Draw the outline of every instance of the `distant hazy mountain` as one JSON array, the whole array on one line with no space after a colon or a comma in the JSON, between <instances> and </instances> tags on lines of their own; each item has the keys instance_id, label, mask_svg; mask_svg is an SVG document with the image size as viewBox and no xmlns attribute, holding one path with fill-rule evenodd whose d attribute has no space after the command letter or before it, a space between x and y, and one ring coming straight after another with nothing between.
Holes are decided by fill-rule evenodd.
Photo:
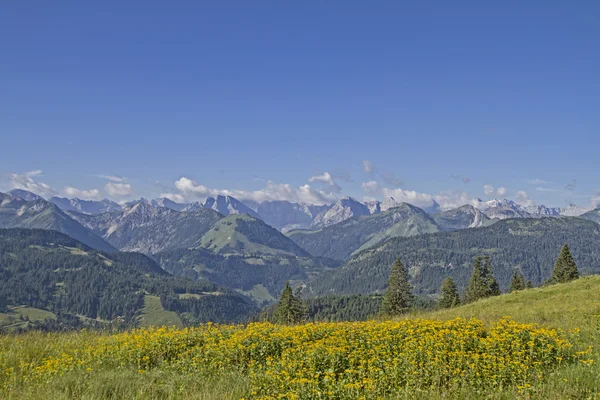
<instances>
[{"instance_id":1,"label":"distant hazy mountain","mask_svg":"<svg viewBox=\"0 0 600 400\"><path fill-rule=\"evenodd\" d=\"M474 257L486 254L490 255L494 273L502 289L506 291L514 271L522 272L526 279L538 285L546 281L551 276L555 261L563 244L568 243L581 274L600 273L600 230L596 223L580 218L558 218L516 219L499 221L487 227L392 239L356 254L342 266L316 279L309 287L315 295L338 294L351 294L381 292L385 289L390 270L396 258L400 258L408 268L415 294L431 294L439 292L442 281L447 277L453 277L461 293L469 281Z\"/></svg>"},{"instance_id":2,"label":"distant hazy mountain","mask_svg":"<svg viewBox=\"0 0 600 400\"><path fill-rule=\"evenodd\" d=\"M294 203L287 201L269 201L258 204L256 211L263 221L277 229L286 232L292 229L302 229L310 227L315 217L329 209L329 205L314 205L303 203Z\"/></svg>"},{"instance_id":3,"label":"distant hazy mountain","mask_svg":"<svg viewBox=\"0 0 600 400\"><path fill-rule=\"evenodd\" d=\"M326 227L341 222L350 218L355 217L370 215L371 213L368 207L364 204L350 197L346 197L336 202L332 207L316 216L311 225L311 227L316 228Z\"/></svg>"},{"instance_id":4,"label":"distant hazy mountain","mask_svg":"<svg viewBox=\"0 0 600 400\"><path fill-rule=\"evenodd\" d=\"M86 214L96 214L120 210L122 206L112 201L105 199L100 201L84 200L76 198L71 199L54 196L49 200L64 211L75 211Z\"/></svg>"},{"instance_id":5,"label":"distant hazy mountain","mask_svg":"<svg viewBox=\"0 0 600 400\"><path fill-rule=\"evenodd\" d=\"M49 230L55 230L65 234L95 249L111 252L117 250L101 238L96 235L66 214L55 205L42 199L27 201L12 195L0 194L0 228L31 228Z\"/></svg>"},{"instance_id":6,"label":"distant hazy mountain","mask_svg":"<svg viewBox=\"0 0 600 400\"><path fill-rule=\"evenodd\" d=\"M418 234L438 232L440 228L430 215L421 209L408 204L402 203L396 207L377 214L350 218L339 223L325 227L315 231L299 230L289 232L288 236L304 249L315 256L325 257L342 260L348 257L355 252L375 245L393 237L418 235Z\"/></svg>"},{"instance_id":7,"label":"distant hazy mountain","mask_svg":"<svg viewBox=\"0 0 600 400\"><path fill-rule=\"evenodd\" d=\"M443 230L449 231L469 228L473 228L490 225L494 222L480 210L470 205L465 205L456 209L445 211L438 214L434 217L435 220Z\"/></svg>"},{"instance_id":8,"label":"distant hazy mountain","mask_svg":"<svg viewBox=\"0 0 600 400\"><path fill-rule=\"evenodd\" d=\"M580 216L590 211L592 211L592 208L582 207L574 204L570 204L570 205L566 207L560 208L560 211L561 215L566 216Z\"/></svg>"},{"instance_id":9,"label":"distant hazy mountain","mask_svg":"<svg viewBox=\"0 0 600 400\"><path fill-rule=\"evenodd\" d=\"M240 201L230 196L224 196L220 195L215 198L213 197L208 197L204 204L204 208L212 209L216 211L225 216L232 214L246 214L256 218L260 218L258 214L253 210Z\"/></svg>"},{"instance_id":10,"label":"distant hazy mountain","mask_svg":"<svg viewBox=\"0 0 600 400\"><path fill-rule=\"evenodd\" d=\"M171 200L167 198L158 198L150 201L150 204L156 207L162 207L171 209L177 211L183 211L188 205L189 204L183 203L178 203Z\"/></svg>"},{"instance_id":11,"label":"distant hazy mountain","mask_svg":"<svg viewBox=\"0 0 600 400\"><path fill-rule=\"evenodd\" d=\"M14 189L9 191L9 193L15 196L19 197L24 200L27 201L44 200L44 198L32 192L20 189Z\"/></svg>"},{"instance_id":12,"label":"distant hazy mountain","mask_svg":"<svg viewBox=\"0 0 600 400\"><path fill-rule=\"evenodd\" d=\"M593 221L599 223L600 223L600 207L599 209L595 209L587 212L579 216L582 218Z\"/></svg>"},{"instance_id":13,"label":"distant hazy mountain","mask_svg":"<svg viewBox=\"0 0 600 400\"><path fill-rule=\"evenodd\" d=\"M125 251L135 251L150 254L174 248L199 246L202 235L211 229L216 222L223 217L211 209L201 209L195 212L179 212L163 207L155 207L145 202L139 203L127 206L121 211L92 215L69 212L72 217L119 249Z\"/></svg>"},{"instance_id":14,"label":"distant hazy mountain","mask_svg":"<svg viewBox=\"0 0 600 400\"><path fill-rule=\"evenodd\" d=\"M534 216L526 211L525 208L519 205L513 201L505 199L503 200L499 200L495 199L490 201L485 202L480 208L489 218L496 219L523 218L530 218Z\"/></svg>"}]
</instances>

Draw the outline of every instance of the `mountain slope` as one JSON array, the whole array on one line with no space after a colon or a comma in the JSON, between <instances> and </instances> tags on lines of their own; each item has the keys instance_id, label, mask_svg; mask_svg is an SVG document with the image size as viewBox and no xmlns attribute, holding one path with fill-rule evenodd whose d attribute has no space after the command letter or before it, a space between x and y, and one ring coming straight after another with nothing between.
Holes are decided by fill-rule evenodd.
<instances>
[{"instance_id":1,"label":"mountain slope","mask_svg":"<svg viewBox=\"0 0 600 400\"><path fill-rule=\"evenodd\" d=\"M350 197L345 197L337 202L327 210L317 215L312 222L311 227L317 228L330 226L350 218L355 217L370 215L371 213L368 207L364 204Z\"/></svg>"},{"instance_id":2,"label":"mountain slope","mask_svg":"<svg viewBox=\"0 0 600 400\"><path fill-rule=\"evenodd\" d=\"M163 207L155 207L145 202L140 202L126 207L122 211L93 215L87 215L70 212L69 215L122 251L136 251L146 254L150 254L174 248L199 246L201 237L213 227L223 216L210 209L201 209L196 212L179 212Z\"/></svg>"},{"instance_id":3,"label":"mountain slope","mask_svg":"<svg viewBox=\"0 0 600 400\"><path fill-rule=\"evenodd\" d=\"M107 199L99 201L82 200L77 198L73 198L71 199L54 196L49 200L64 211L74 211L86 214L97 214L107 212L117 211L121 209L120 205Z\"/></svg>"},{"instance_id":4,"label":"mountain slope","mask_svg":"<svg viewBox=\"0 0 600 400\"><path fill-rule=\"evenodd\" d=\"M31 201L44 200L44 198L32 192L26 190L20 189L14 189L9 191L9 194L20 198L26 201Z\"/></svg>"},{"instance_id":5,"label":"mountain slope","mask_svg":"<svg viewBox=\"0 0 600 400\"><path fill-rule=\"evenodd\" d=\"M255 218L260 218L258 214L253 210L244 204L240 201L230 196L226 196L218 195L216 198L212 197L208 197L205 202L203 206L205 208L212 209L216 211L225 216L232 214L246 214L251 216Z\"/></svg>"},{"instance_id":6,"label":"mountain slope","mask_svg":"<svg viewBox=\"0 0 600 400\"><path fill-rule=\"evenodd\" d=\"M110 321L121 321L129 325L138 325L148 296L159 297L159 307L176 313L184 321L195 323L202 321L226 322L244 320L254 309L243 297L207 281L199 282L171 277L152 260L139 253L109 253L98 252L67 236L54 231L23 229L0 229L0 297L13 305L25 305L68 316L67 322L80 324L79 315L101 324Z\"/></svg>"},{"instance_id":7,"label":"mountain slope","mask_svg":"<svg viewBox=\"0 0 600 400\"><path fill-rule=\"evenodd\" d=\"M489 225L493 223L490 218L478 209L470 205L465 205L456 209L445 211L438 214L434 217L435 221L441 226L443 230L451 231L455 230L485 226Z\"/></svg>"},{"instance_id":8,"label":"mountain slope","mask_svg":"<svg viewBox=\"0 0 600 400\"><path fill-rule=\"evenodd\" d=\"M357 254L343 266L311 283L312 292L319 295L334 293L350 294L375 292L384 290L393 261L398 257L408 266L416 294L438 293L442 280L449 276L453 278L461 291L466 287L472 268L472 261L475 256L489 253L499 285L506 290L515 269L521 271L527 279L538 285L547 280L551 275L555 260L563 244L568 242L581 274L600 273L600 227L595 223L581 218L561 218L517 219L500 221L488 227L404 238L394 238L380 245Z\"/></svg>"},{"instance_id":9,"label":"mountain slope","mask_svg":"<svg viewBox=\"0 0 600 400\"><path fill-rule=\"evenodd\" d=\"M309 256L308 253L287 237L280 232L260 220L245 214L232 214L215 223L213 227L203 235L200 243L202 247L213 252L221 254L236 254L240 255L249 254L257 255L264 254L268 255L281 254L301 256Z\"/></svg>"},{"instance_id":10,"label":"mountain slope","mask_svg":"<svg viewBox=\"0 0 600 400\"><path fill-rule=\"evenodd\" d=\"M66 214L55 205L42 199L33 201L26 201L21 198L12 197L12 199L7 196L4 193L0 199L5 199L0 202L0 228L31 228L49 230L55 230L63 233L95 249L111 252L116 250L115 248Z\"/></svg>"},{"instance_id":11,"label":"mountain slope","mask_svg":"<svg viewBox=\"0 0 600 400\"><path fill-rule=\"evenodd\" d=\"M257 213L264 222L273 227L284 232L294 229L304 229L310 227L315 217L329 209L329 205L314 205L303 203L294 203L287 201L267 201L257 205Z\"/></svg>"},{"instance_id":12,"label":"mountain slope","mask_svg":"<svg viewBox=\"0 0 600 400\"><path fill-rule=\"evenodd\" d=\"M418 235L424 233L432 233L440 230L435 221L421 209L402 202L398 207L392 208L384 212L372 215L351 218L316 231L297 230L289 232L288 236L300 246L314 256L325 257L341 260L346 259L354 252L375 245L393 237Z\"/></svg>"},{"instance_id":13,"label":"mountain slope","mask_svg":"<svg viewBox=\"0 0 600 400\"><path fill-rule=\"evenodd\" d=\"M595 209L590 211L589 211L579 216L581 218L599 223L600 223L600 209Z\"/></svg>"}]
</instances>

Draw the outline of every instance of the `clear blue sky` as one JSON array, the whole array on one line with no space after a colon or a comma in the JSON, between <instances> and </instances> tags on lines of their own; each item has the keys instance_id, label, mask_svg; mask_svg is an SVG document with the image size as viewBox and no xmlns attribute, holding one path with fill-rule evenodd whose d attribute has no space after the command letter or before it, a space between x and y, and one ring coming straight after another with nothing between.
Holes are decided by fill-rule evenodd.
<instances>
[{"instance_id":1,"label":"clear blue sky","mask_svg":"<svg viewBox=\"0 0 600 400\"><path fill-rule=\"evenodd\" d=\"M302 185L309 184L311 190L333 196L382 197L387 193L410 196L444 193L449 196L497 197L499 187L507 188L505 197L516 198L518 190L539 204L562 205L570 201L586 205L600 189L598 176L600 139L600 1L573 1L315 2L128 2L8 2L0 9L0 188L43 183L62 196L66 187L100 191L90 197L108 196L104 174L124 177L127 186L110 191L116 200L142 195L152 197L167 192L189 198L219 189L235 190L239 196L258 197L269 179L274 183L269 196L297 197ZM378 171L366 174L363 161L368 159ZM378 182L367 193L360 184L371 181ZM484 185L492 185L495 193L485 194ZM289 184L290 195L281 184Z\"/></svg>"}]
</instances>

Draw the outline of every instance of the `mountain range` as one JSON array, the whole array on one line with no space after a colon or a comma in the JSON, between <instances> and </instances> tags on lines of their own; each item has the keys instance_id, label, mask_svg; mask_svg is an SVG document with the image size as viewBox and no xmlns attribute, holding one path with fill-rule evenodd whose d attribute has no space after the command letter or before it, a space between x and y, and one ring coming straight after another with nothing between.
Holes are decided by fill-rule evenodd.
<instances>
[{"instance_id":1,"label":"mountain range","mask_svg":"<svg viewBox=\"0 0 600 400\"><path fill-rule=\"evenodd\" d=\"M539 206L522 207L511 200L494 200L433 213L406 203L398 203L393 198L363 203L349 197L341 199L332 205L313 205L280 201L247 204L230 196L210 197L203 203L178 203L165 198L150 200L142 199L122 205L107 201L86 201L53 197L50 202L30 192L19 190L0 194L0 228L36 228L61 232L93 249L108 252L139 252L151 257L161 268L173 275L202 282L209 281L228 290L233 290L261 304L275 300L287 281L309 288L308 294L365 293L381 291L389 266L396 256L401 256L410 265L413 282L418 293L430 295L438 290L441 277L449 275L455 277L459 286L465 284L471 258L481 252L493 255L503 286L514 268L518 268L537 284L545 279L554 246L585 234L589 245L593 247L600 220L600 210L587 211L579 219L565 215L586 211L573 207L562 209ZM596 258L596 252L581 251L586 264Z\"/></svg>"},{"instance_id":2,"label":"mountain range","mask_svg":"<svg viewBox=\"0 0 600 400\"><path fill-rule=\"evenodd\" d=\"M438 292L443 280L448 277L452 277L461 291L466 287L471 273L473 257L486 254L491 257L494 273L502 289L506 291L514 271L522 273L526 280L531 280L536 287L550 278L557 257L562 246L567 242L581 274L600 273L600 225L582 218L564 217L565 218L506 219L485 227L406 237L396 237L354 254L344 265L321 276L309 284L311 295L376 293L384 291L392 264L400 257L408 268L415 293L432 295Z\"/></svg>"}]
</instances>

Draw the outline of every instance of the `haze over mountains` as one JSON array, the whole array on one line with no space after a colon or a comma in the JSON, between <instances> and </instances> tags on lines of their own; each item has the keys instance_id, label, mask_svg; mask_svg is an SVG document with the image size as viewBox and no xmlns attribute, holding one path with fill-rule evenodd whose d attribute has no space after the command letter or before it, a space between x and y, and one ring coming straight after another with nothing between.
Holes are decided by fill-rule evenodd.
<instances>
[{"instance_id":1,"label":"haze over mountains","mask_svg":"<svg viewBox=\"0 0 600 400\"><path fill-rule=\"evenodd\" d=\"M208 281L246 296L258 305L274 301L287 281L307 288L307 295L335 293L364 293L380 291L393 257L403 256L411 269L413 283L419 293L431 295L439 289L439 280L450 273L460 286L466 283L469 260L479 251L492 254L497 263L499 276L502 281L516 268L530 275L534 283L543 280L549 268L548 261L537 249L551 249L560 242L584 233L591 240L597 240L599 210L587 210L571 207L562 209L542 206L522 206L510 200L492 200L445 211L437 207L427 210L389 198L383 201L361 202L347 196L330 205L316 205L278 201L246 204L231 196L208 197L204 203L178 203L166 198L149 200L141 199L121 205L108 200L90 201L54 197L47 201L32 193L19 190L0 194L0 228L35 228L59 231L95 249L110 252L139 252L151 257L170 274L197 281ZM509 257L511 241L497 239L505 234L521 239L525 248ZM595 269L590 263L596 259L596 252L585 254L584 269ZM566 216L581 213L580 219Z\"/></svg>"}]
</instances>

